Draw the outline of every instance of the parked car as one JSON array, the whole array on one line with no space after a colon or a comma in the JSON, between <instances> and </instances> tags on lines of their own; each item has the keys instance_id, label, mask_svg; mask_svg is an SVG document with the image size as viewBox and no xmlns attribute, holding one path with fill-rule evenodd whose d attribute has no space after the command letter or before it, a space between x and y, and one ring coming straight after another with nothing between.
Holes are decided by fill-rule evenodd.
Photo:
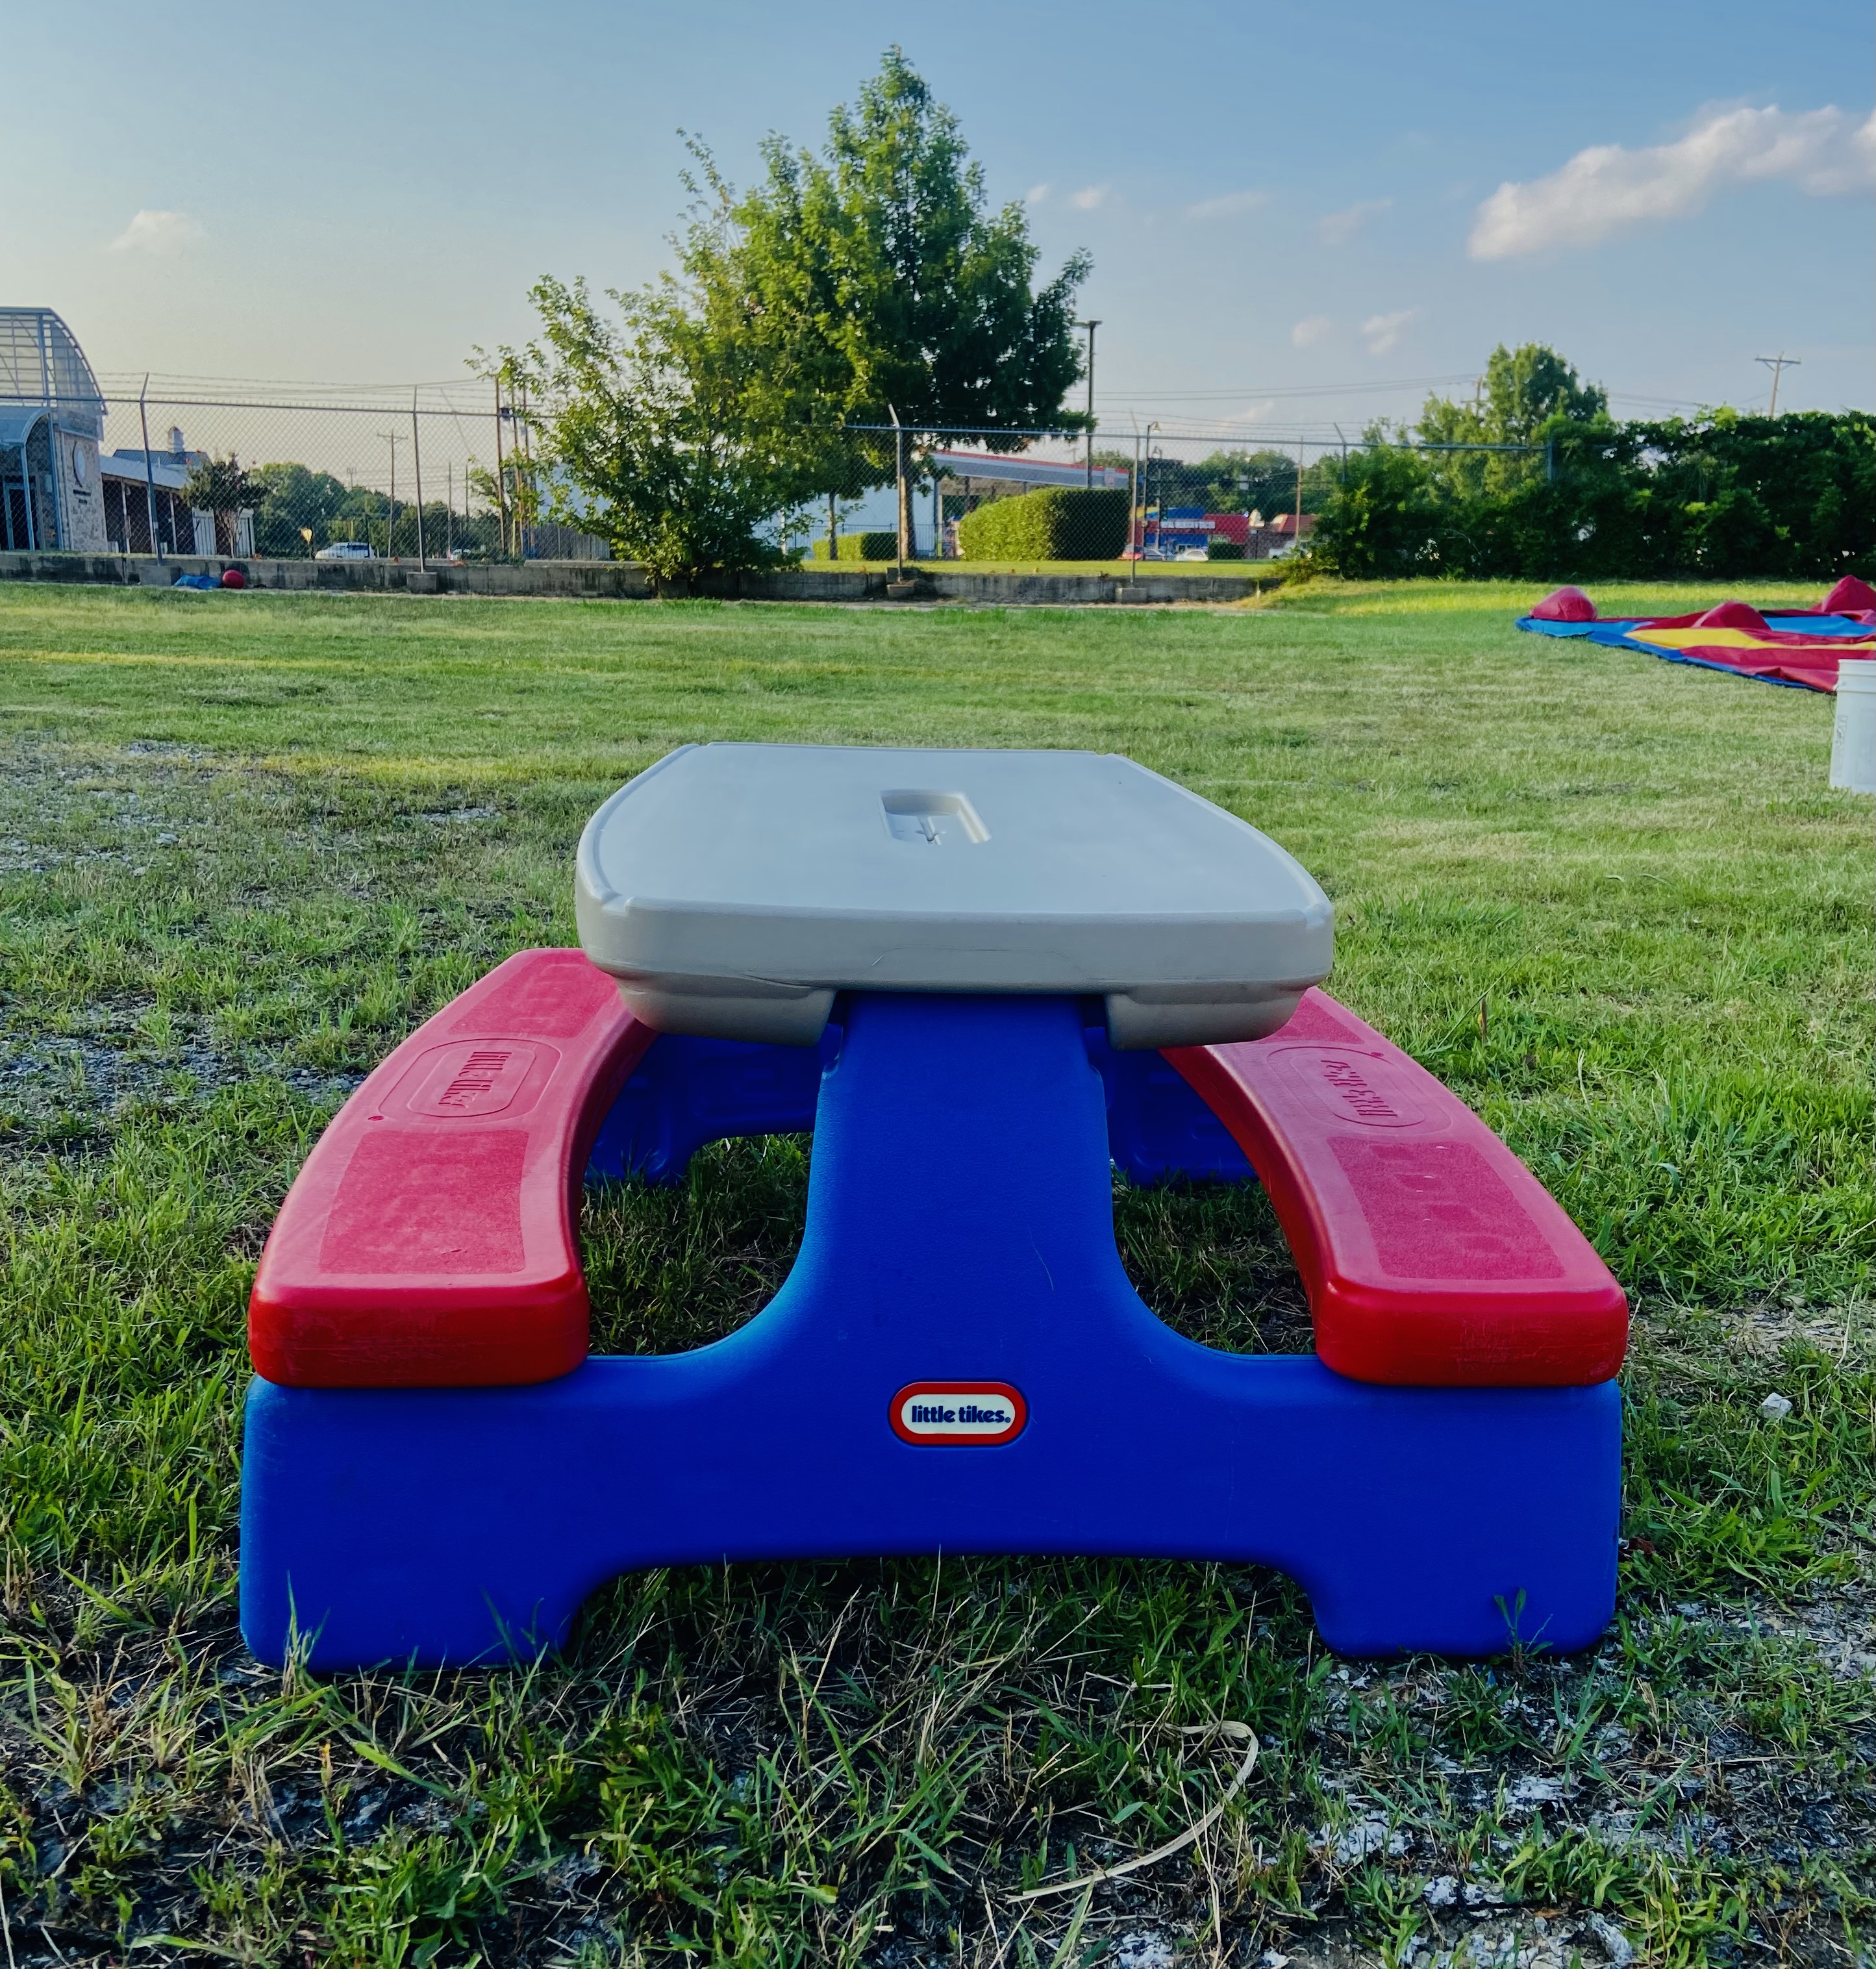
<instances>
[{"instance_id":1,"label":"parked car","mask_svg":"<svg viewBox=\"0 0 1876 1969\"><path fill-rule=\"evenodd\" d=\"M320 561L355 561L375 559L374 550L368 543L358 541L338 541L331 543L317 550L313 558Z\"/></svg>"},{"instance_id":2,"label":"parked car","mask_svg":"<svg viewBox=\"0 0 1876 1969\"><path fill-rule=\"evenodd\" d=\"M1175 557L1179 562L1204 562L1210 558L1207 550L1203 547L1186 547L1178 550Z\"/></svg>"}]
</instances>

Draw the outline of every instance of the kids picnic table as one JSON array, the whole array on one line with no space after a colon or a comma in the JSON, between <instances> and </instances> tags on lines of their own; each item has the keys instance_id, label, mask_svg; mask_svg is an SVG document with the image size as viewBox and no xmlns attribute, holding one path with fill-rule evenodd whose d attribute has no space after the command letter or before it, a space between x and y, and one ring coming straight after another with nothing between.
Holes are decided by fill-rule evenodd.
<instances>
[{"instance_id":1,"label":"kids picnic table","mask_svg":"<svg viewBox=\"0 0 1876 1969\"><path fill-rule=\"evenodd\" d=\"M1330 1646L1359 1656L1585 1646L1608 1622L1615 1592L1624 1296L1576 1228L1509 1150L1436 1079L1317 987L1331 963L1332 910L1307 872L1255 829L1124 757L1084 754L707 744L676 752L614 795L587 826L575 864L582 948L513 956L408 1038L361 1085L316 1144L280 1212L254 1285L242 1504L241 1624L255 1654L323 1668L524 1657L562 1642L583 1599L620 1572L654 1565L922 1553L1100 1554L1268 1564L1299 1581ZM588 1175L672 1182L709 1140L812 1129L806 1228L793 1270L768 1306L729 1338L678 1355L590 1358L577 1221ZM1314 1355L1228 1354L1177 1336L1142 1302L1115 1248L1112 1169L1141 1182L1184 1176L1265 1185L1309 1293Z\"/></svg>"}]
</instances>

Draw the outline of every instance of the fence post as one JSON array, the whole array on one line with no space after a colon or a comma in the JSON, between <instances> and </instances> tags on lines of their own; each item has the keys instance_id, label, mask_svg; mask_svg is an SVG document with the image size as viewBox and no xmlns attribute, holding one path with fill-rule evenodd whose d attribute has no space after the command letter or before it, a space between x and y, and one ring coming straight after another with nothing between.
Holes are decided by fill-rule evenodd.
<instances>
[{"instance_id":1,"label":"fence post","mask_svg":"<svg viewBox=\"0 0 1876 1969\"><path fill-rule=\"evenodd\" d=\"M494 380L495 398L495 477L498 505L498 538L501 553L505 556L509 551L507 508L503 462L501 423L502 408L501 377L498 371Z\"/></svg>"},{"instance_id":2,"label":"fence post","mask_svg":"<svg viewBox=\"0 0 1876 1969\"><path fill-rule=\"evenodd\" d=\"M416 543L420 571L427 570L423 524L423 502L421 478L420 457L416 389L413 386L411 415L413 472L416 488Z\"/></svg>"},{"instance_id":3,"label":"fence post","mask_svg":"<svg viewBox=\"0 0 1876 1969\"><path fill-rule=\"evenodd\" d=\"M140 418L146 470L146 495L151 549L160 566L164 559L154 504L153 461L151 458L147 416L147 374L139 399ZM25 454L22 449L23 465Z\"/></svg>"},{"instance_id":4,"label":"fence post","mask_svg":"<svg viewBox=\"0 0 1876 1969\"><path fill-rule=\"evenodd\" d=\"M1136 582L1140 553L1143 547L1144 514L1141 503L1141 474L1142 436L1136 423L1135 431L1135 457L1129 480L1129 543L1130 551L1128 577L1130 587Z\"/></svg>"},{"instance_id":5,"label":"fence post","mask_svg":"<svg viewBox=\"0 0 1876 1969\"><path fill-rule=\"evenodd\" d=\"M895 436L896 518L896 579L902 582L905 578L905 563L909 554L910 506L906 474L906 436L896 409L889 404Z\"/></svg>"}]
</instances>

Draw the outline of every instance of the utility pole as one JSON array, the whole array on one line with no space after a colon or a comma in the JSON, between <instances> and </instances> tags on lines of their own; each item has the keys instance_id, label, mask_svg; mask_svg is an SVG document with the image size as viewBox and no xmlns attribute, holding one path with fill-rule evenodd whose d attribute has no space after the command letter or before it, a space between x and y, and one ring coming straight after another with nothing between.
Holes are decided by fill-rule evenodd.
<instances>
[{"instance_id":1,"label":"utility pole","mask_svg":"<svg viewBox=\"0 0 1876 1969\"><path fill-rule=\"evenodd\" d=\"M1775 417L1777 414L1778 391L1783 368L1802 366L1800 359L1787 356L1782 350L1774 357L1757 356L1754 360L1772 370L1773 380L1768 416Z\"/></svg>"},{"instance_id":2,"label":"utility pole","mask_svg":"<svg viewBox=\"0 0 1876 1969\"><path fill-rule=\"evenodd\" d=\"M1304 448L1303 442L1299 440L1298 476L1296 484L1295 519L1293 550L1300 553L1302 537L1301 528Z\"/></svg>"},{"instance_id":3,"label":"utility pole","mask_svg":"<svg viewBox=\"0 0 1876 1969\"><path fill-rule=\"evenodd\" d=\"M1077 322L1076 326L1086 329L1087 336L1087 487L1092 490L1094 483L1093 454L1094 433L1094 382L1095 332L1101 323L1097 318Z\"/></svg>"},{"instance_id":4,"label":"utility pole","mask_svg":"<svg viewBox=\"0 0 1876 1969\"><path fill-rule=\"evenodd\" d=\"M378 436L387 441L390 448L390 472L388 499L387 556L387 561L394 557L395 484L395 461L397 434L394 431L377 433Z\"/></svg>"}]
</instances>

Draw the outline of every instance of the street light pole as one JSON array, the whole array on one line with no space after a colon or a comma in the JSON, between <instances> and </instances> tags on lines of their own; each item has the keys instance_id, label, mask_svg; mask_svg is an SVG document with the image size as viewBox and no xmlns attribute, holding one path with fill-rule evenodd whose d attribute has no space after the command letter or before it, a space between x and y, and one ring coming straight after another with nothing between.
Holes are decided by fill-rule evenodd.
<instances>
[{"instance_id":1,"label":"street light pole","mask_svg":"<svg viewBox=\"0 0 1876 1969\"><path fill-rule=\"evenodd\" d=\"M1077 322L1075 325L1087 331L1087 416L1086 474L1086 483L1089 490L1094 487L1094 388L1095 333L1101 322L1097 318Z\"/></svg>"}]
</instances>

